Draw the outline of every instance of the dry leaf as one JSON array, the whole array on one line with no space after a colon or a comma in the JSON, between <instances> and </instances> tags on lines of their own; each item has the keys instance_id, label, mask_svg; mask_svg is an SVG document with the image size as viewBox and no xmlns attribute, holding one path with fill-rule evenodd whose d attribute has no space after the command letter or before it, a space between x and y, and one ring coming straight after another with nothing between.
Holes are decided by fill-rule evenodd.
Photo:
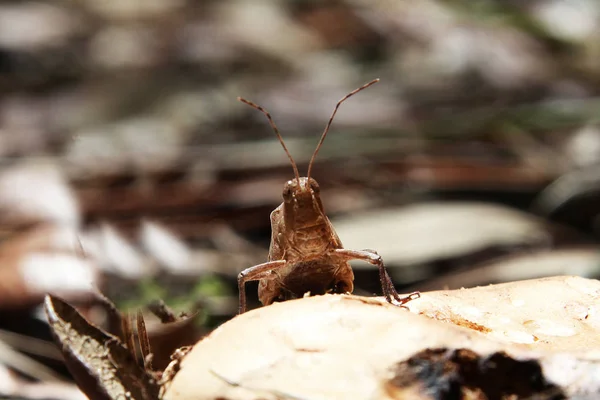
<instances>
[{"instance_id":1,"label":"dry leaf","mask_svg":"<svg viewBox=\"0 0 600 400\"><path fill-rule=\"evenodd\" d=\"M29 224L37 222L52 222L75 226L79 223L79 206L76 199L60 169L51 163L24 163L5 170L0 175L0 219L3 223L16 225L23 224Z\"/></svg>"},{"instance_id":2,"label":"dry leaf","mask_svg":"<svg viewBox=\"0 0 600 400\"><path fill-rule=\"evenodd\" d=\"M80 255L77 230L68 226L48 224L40 224L3 242L0 248L0 308L15 307L23 307L41 302L46 293L50 292L66 297L70 300L89 297L91 289L95 286L100 286L101 278L95 262Z\"/></svg>"},{"instance_id":3,"label":"dry leaf","mask_svg":"<svg viewBox=\"0 0 600 400\"><path fill-rule=\"evenodd\" d=\"M146 251L152 257L164 268L170 273L177 274L193 272L197 273L199 271L192 268L191 259L191 252L186 243L161 225L154 222L144 221L141 228L140 235L140 240Z\"/></svg>"},{"instance_id":4,"label":"dry leaf","mask_svg":"<svg viewBox=\"0 0 600 400\"><path fill-rule=\"evenodd\" d=\"M576 248L572 249L562 249L534 252L505 257L477 266L472 266L469 270L450 273L436 277L419 284L419 290L457 289L463 287L472 287L485 284L509 282L550 276L567 275L574 275L583 277L592 278L600 276L600 253L597 248Z\"/></svg>"},{"instance_id":5,"label":"dry leaf","mask_svg":"<svg viewBox=\"0 0 600 400\"><path fill-rule=\"evenodd\" d=\"M137 279L152 275L155 270L154 266L150 260L143 256L139 250L115 228L108 224L103 224L96 229L91 230L82 235L81 240L82 245L85 252L98 263L99 267L108 272L110 272L125 278Z\"/></svg>"},{"instance_id":6,"label":"dry leaf","mask_svg":"<svg viewBox=\"0 0 600 400\"><path fill-rule=\"evenodd\" d=\"M85 320L75 309L57 297L47 295L45 302L45 308L52 331L63 352L67 366L81 389L89 397L93 399L112 399L123 398L143 400L154 400L158 398L158 386L151 375L137 364L130 352L124 346L118 338L102 331Z\"/></svg>"},{"instance_id":7,"label":"dry leaf","mask_svg":"<svg viewBox=\"0 0 600 400\"><path fill-rule=\"evenodd\" d=\"M376 249L386 263L404 266L464 255L493 246L537 245L547 243L549 236L542 221L525 213L499 205L471 202L432 202L412 205L400 208L380 210L333 220L332 222L345 248L363 249L367 248ZM357 263L356 268L372 268L365 263Z\"/></svg>"}]
</instances>

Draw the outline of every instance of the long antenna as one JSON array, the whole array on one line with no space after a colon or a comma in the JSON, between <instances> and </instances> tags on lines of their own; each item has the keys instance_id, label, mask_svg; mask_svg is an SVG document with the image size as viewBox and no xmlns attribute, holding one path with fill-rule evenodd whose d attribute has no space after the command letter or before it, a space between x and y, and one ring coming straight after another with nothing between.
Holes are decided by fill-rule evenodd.
<instances>
[{"instance_id":1,"label":"long antenna","mask_svg":"<svg viewBox=\"0 0 600 400\"><path fill-rule=\"evenodd\" d=\"M310 178L312 167L317 154L321 147L322 143L323 143L338 109L341 104L350 97L359 92L380 81L379 77L378 78L356 89L349 93L340 100L338 102L335 107L329 120L318 144L313 154L308 167L307 177Z\"/></svg>"},{"instance_id":2,"label":"long antenna","mask_svg":"<svg viewBox=\"0 0 600 400\"><path fill-rule=\"evenodd\" d=\"M242 98L238 96L237 100L242 102L262 112L267 118L271 126L278 138L292 165L294 171L295 177L297 181L298 187L300 187L300 177L298 169L296 164L285 144L282 137L271 116L269 112L262 107L252 102Z\"/></svg>"}]
</instances>

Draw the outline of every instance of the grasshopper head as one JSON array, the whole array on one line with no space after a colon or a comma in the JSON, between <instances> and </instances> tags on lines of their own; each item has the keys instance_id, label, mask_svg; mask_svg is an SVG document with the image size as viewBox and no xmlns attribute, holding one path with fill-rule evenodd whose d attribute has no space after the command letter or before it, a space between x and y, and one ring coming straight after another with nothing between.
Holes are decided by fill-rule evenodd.
<instances>
[{"instance_id":1,"label":"grasshopper head","mask_svg":"<svg viewBox=\"0 0 600 400\"><path fill-rule=\"evenodd\" d=\"M325 223L326 219L323 205L320 198L320 189L318 184L314 178L301 177L298 179L293 179L286 182L283 192L285 223L289 228L298 229L308 228Z\"/></svg>"}]
</instances>

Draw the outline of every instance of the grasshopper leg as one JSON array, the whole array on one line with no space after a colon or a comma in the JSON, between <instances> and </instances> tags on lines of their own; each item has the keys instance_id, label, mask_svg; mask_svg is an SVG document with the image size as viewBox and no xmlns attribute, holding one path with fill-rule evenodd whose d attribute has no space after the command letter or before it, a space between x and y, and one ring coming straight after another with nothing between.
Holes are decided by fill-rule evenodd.
<instances>
[{"instance_id":1,"label":"grasshopper leg","mask_svg":"<svg viewBox=\"0 0 600 400\"><path fill-rule=\"evenodd\" d=\"M276 270L284 266L287 262L284 260L277 260L264 263L248 268L240 272L238 276L239 300L239 314L246 312L246 304L245 283L251 281L267 278Z\"/></svg>"},{"instance_id":2,"label":"grasshopper leg","mask_svg":"<svg viewBox=\"0 0 600 400\"><path fill-rule=\"evenodd\" d=\"M396 290L392 280L389 275L381 257L373 250L362 250L360 251L344 249L336 249L335 251L337 255L348 261L356 259L365 261L378 267L381 286L382 288L383 294L388 302L392 304L400 305L400 306L420 296L420 292L414 292L404 297L400 296Z\"/></svg>"}]
</instances>

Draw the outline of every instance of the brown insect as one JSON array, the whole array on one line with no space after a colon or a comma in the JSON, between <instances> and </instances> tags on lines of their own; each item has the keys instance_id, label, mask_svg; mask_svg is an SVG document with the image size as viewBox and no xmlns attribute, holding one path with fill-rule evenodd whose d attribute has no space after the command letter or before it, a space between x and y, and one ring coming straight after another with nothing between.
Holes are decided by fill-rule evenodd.
<instances>
[{"instance_id":1,"label":"brown insect","mask_svg":"<svg viewBox=\"0 0 600 400\"><path fill-rule=\"evenodd\" d=\"M306 177L300 177L297 166L286 146L269 112L260 106L242 98L237 99L264 113L277 136L293 167L295 178L285 183L283 191L283 202L270 215L272 234L268 262L245 269L238 275L239 297L239 314L246 312L245 282L259 280L258 297L263 305L268 305L276 301L282 301L302 297L307 293L314 295L329 293L349 293L353 291L354 274L348 261L355 259L366 261L378 267L383 294L389 303L401 305L419 296L418 291L402 298L397 292L380 256L373 250L354 250L344 249L341 242L325 212L320 196L319 184L311 177L312 167L316 156L329 130L330 126L339 107L345 100L379 81L375 79L343 97L336 105L310 161Z\"/></svg>"}]
</instances>

